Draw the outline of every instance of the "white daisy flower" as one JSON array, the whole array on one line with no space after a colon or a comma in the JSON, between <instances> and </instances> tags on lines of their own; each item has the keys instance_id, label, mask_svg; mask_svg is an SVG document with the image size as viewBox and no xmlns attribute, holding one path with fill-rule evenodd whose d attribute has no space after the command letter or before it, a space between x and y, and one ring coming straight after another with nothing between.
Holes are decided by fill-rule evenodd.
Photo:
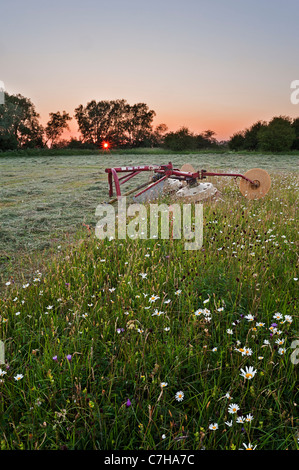
<instances>
[{"instance_id":1,"label":"white daisy flower","mask_svg":"<svg viewBox=\"0 0 299 470\"><path fill-rule=\"evenodd\" d=\"M292 316L288 315L285 315L284 318L285 321L289 323L292 323L293 319L292 321Z\"/></svg>"},{"instance_id":2,"label":"white daisy flower","mask_svg":"<svg viewBox=\"0 0 299 470\"><path fill-rule=\"evenodd\" d=\"M286 350L285 348L279 348L278 350L278 354L283 355L285 354Z\"/></svg>"},{"instance_id":3,"label":"white daisy flower","mask_svg":"<svg viewBox=\"0 0 299 470\"><path fill-rule=\"evenodd\" d=\"M178 391L175 396L175 398L178 402L182 401L184 397L184 393L182 391Z\"/></svg>"},{"instance_id":4,"label":"white daisy flower","mask_svg":"<svg viewBox=\"0 0 299 470\"><path fill-rule=\"evenodd\" d=\"M273 317L273 318L278 320L283 318L283 315L279 312L278 312L274 314Z\"/></svg>"},{"instance_id":5,"label":"white daisy flower","mask_svg":"<svg viewBox=\"0 0 299 470\"><path fill-rule=\"evenodd\" d=\"M153 295L149 298L149 302L151 303L154 302L160 298L159 296Z\"/></svg>"},{"instance_id":6,"label":"white daisy flower","mask_svg":"<svg viewBox=\"0 0 299 470\"><path fill-rule=\"evenodd\" d=\"M241 373L240 375L246 379L250 380L251 379L253 378L257 371L251 366L247 367L246 365L245 367L245 371L244 369L240 369Z\"/></svg>"},{"instance_id":7,"label":"white daisy flower","mask_svg":"<svg viewBox=\"0 0 299 470\"><path fill-rule=\"evenodd\" d=\"M248 348L245 348L244 353L242 353L242 355L247 356L253 355L251 354L253 353L252 349Z\"/></svg>"},{"instance_id":8,"label":"white daisy flower","mask_svg":"<svg viewBox=\"0 0 299 470\"><path fill-rule=\"evenodd\" d=\"M159 311L156 309L152 315L153 316L159 316L164 314L164 312L163 311Z\"/></svg>"},{"instance_id":9,"label":"white daisy flower","mask_svg":"<svg viewBox=\"0 0 299 470\"><path fill-rule=\"evenodd\" d=\"M274 342L279 345L283 345L285 341L285 339L281 338L279 339L278 339Z\"/></svg>"},{"instance_id":10,"label":"white daisy flower","mask_svg":"<svg viewBox=\"0 0 299 470\"><path fill-rule=\"evenodd\" d=\"M243 445L245 448L245 450L255 450L256 448L256 446L252 447L252 444L248 443L250 444L247 444L243 443Z\"/></svg>"},{"instance_id":11,"label":"white daisy flower","mask_svg":"<svg viewBox=\"0 0 299 470\"><path fill-rule=\"evenodd\" d=\"M245 421L247 422L251 422L253 419L253 415L251 415L250 413L246 415Z\"/></svg>"},{"instance_id":12,"label":"white daisy flower","mask_svg":"<svg viewBox=\"0 0 299 470\"><path fill-rule=\"evenodd\" d=\"M236 423L239 423L240 424L245 422L245 418L243 416L239 416L238 418L237 416Z\"/></svg>"},{"instance_id":13,"label":"white daisy flower","mask_svg":"<svg viewBox=\"0 0 299 470\"><path fill-rule=\"evenodd\" d=\"M202 312L203 314L203 310L202 309L198 309L194 312L194 316L199 316Z\"/></svg>"},{"instance_id":14,"label":"white daisy flower","mask_svg":"<svg viewBox=\"0 0 299 470\"><path fill-rule=\"evenodd\" d=\"M233 403L234 404L230 404L228 408L228 413L233 414L238 413L236 412L240 409L238 405Z\"/></svg>"},{"instance_id":15,"label":"white daisy flower","mask_svg":"<svg viewBox=\"0 0 299 470\"><path fill-rule=\"evenodd\" d=\"M17 381L18 381L22 379L23 377L23 375L22 374L18 374L13 378Z\"/></svg>"},{"instance_id":16,"label":"white daisy flower","mask_svg":"<svg viewBox=\"0 0 299 470\"><path fill-rule=\"evenodd\" d=\"M218 424L216 423L211 424L209 425L209 429L214 431L218 429Z\"/></svg>"},{"instance_id":17,"label":"white daisy flower","mask_svg":"<svg viewBox=\"0 0 299 470\"><path fill-rule=\"evenodd\" d=\"M202 312L204 316L208 316L212 314L211 313L209 309L206 308L202 310Z\"/></svg>"},{"instance_id":18,"label":"white daisy flower","mask_svg":"<svg viewBox=\"0 0 299 470\"><path fill-rule=\"evenodd\" d=\"M248 320L249 321L253 321L254 320L254 316L251 314L249 314L244 317L244 318Z\"/></svg>"}]
</instances>

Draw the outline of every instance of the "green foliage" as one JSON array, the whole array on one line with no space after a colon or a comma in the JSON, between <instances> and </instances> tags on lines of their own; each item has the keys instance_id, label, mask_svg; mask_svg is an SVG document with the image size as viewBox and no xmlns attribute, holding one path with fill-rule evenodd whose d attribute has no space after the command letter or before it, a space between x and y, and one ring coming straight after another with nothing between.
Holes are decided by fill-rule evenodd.
<instances>
[{"instance_id":1,"label":"green foliage","mask_svg":"<svg viewBox=\"0 0 299 470\"><path fill-rule=\"evenodd\" d=\"M295 139L292 146L292 149L299 150L299 118L297 118L293 120L292 127L295 131Z\"/></svg>"},{"instance_id":2,"label":"green foliage","mask_svg":"<svg viewBox=\"0 0 299 470\"><path fill-rule=\"evenodd\" d=\"M72 119L69 115L69 114L64 111L63 111L62 115L59 111L55 113L51 112L50 115L50 119L47 124L45 128L46 144L50 141L52 146L55 146L59 137L60 137L65 129L69 129L68 122Z\"/></svg>"},{"instance_id":3,"label":"green foliage","mask_svg":"<svg viewBox=\"0 0 299 470\"><path fill-rule=\"evenodd\" d=\"M162 147L164 143L164 139L168 129L167 125L163 123L157 125L151 136L151 140L152 146L157 147Z\"/></svg>"},{"instance_id":4,"label":"green foliage","mask_svg":"<svg viewBox=\"0 0 299 470\"><path fill-rule=\"evenodd\" d=\"M259 121L251 126L250 128L246 130L244 134L244 138L243 149L245 150L254 151L258 149L259 145L259 138L258 140L259 131L266 126L266 123L263 123Z\"/></svg>"},{"instance_id":5,"label":"green foliage","mask_svg":"<svg viewBox=\"0 0 299 470\"><path fill-rule=\"evenodd\" d=\"M180 151L188 149L196 149L196 140L193 134L186 127L182 127L176 132L171 132L166 135L164 139L164 146L174 151Z\"/></svg>"},{"instance_id":6,"label":"green foliage","mask_svg":"<svg viewBox=\"0 0 299 470\"><path fill-rule=\"evenodd\" d=\"M16 136L14 134L7 132L7 130L2 129L2 131L0 135L0 150L2 150L4 152L8 150L14 150L18 148L18 140Z\"/></svg>"},{"instance_id":7,"label":"green foliage","mask_svg":"<svg viewBox=\"0 0 299 470\"><path fill-rule=\"evenodd\" d=\"M43 142L42 138L43 134L43 129L38 120L39 115L36 111L34 106L30 99L26 98L19 94L15 95L10 95L5 92L5 103L0 106L0 149L3 150L14 149L18 147L28 148L37 147L43 147Z\"/></svg>"},{"instance_id":8,"label":"green foliage","mask_svg":"<svg viewBox=\"0 0 299 470\"><path fill-rule=\"evenodd\" d=\"M171 132L167 133L164 137L164 147L173 151L177 151L201 149L206 149L210 148L217 147L217 143L214 137L215 132L210 130L206 131L202 134L197 135L193 133L186 127L181 127L177 132Z\"/></svg>"},{"instance_id":9,"label":"green foliage","mask_svg":"<svg viewBox=\"0 0 299 470\"><path fill-rule=\"evenodd\" d=\"M279 116L272 119L267 126L263 126L258 133L258 138L259 146L261 150L270 151L278 151L289 150L294 142L296 135L295 129L292 126L291 118Z\"/></svg>"},{"instance_id":10,"label":"green foliage","mask_svg":"<svg viewBox=\"0 0 299 470\"><path fill-rule=\"evenodd\" d=\"M280 117L275 117L268 123L259 121L244 131L236 133L229 140L228 145L231 150L238 151L246 150L253 151L264 151L277 152L286 151L299 148L299 118L293 120L288 117L278 116Z\"/></svg>"},{"instance_id":11,"label":"green foliage","mask_svg":"<svg viewBox=\"0 0 299 470\"><path fill-rule=\"evenodd\" d=\"M230 150L236 151L245 149L244 148L244 140L245 142L244 133L242 132L238 132L233 135L229 141L229 146Z\"/></svg>"}]
</instances>

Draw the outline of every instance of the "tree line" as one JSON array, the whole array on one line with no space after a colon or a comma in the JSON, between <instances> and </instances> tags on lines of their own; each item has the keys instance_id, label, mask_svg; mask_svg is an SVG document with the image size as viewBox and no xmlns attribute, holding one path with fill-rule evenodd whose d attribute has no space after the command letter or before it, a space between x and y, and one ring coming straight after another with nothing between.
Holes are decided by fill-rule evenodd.
<instances>
[{"instance_id":1,"label":"tree line","mask_svg":"<svg viewBox=\"0 0 299 470\"><path fill-rule=\"evenodd\" d=\"M73 118L65 111L49 112L49 119L45 126L41 125L39 121L40 116L31 100L19 94L13 95L5 93L5 102L0 107L0 151L31 148L56 148L97 149L103 146L104 142L108 143L110 148L162 147L175 151L226 148L234 151L249 150L281 151L293 149L299 149L299 118L294 119L284 116L275 117L268 123L260 121L254 124L250 128L235 134L227 141L220 142L216 140L214 131L208 130L197 134L192 132L186 127L181 127L177 132L169 132L166 124L160 124L154 127L153 120L156 114L154 110L149 109L145 103L129 104L123 99L114 100L90 101L84 107L81 103L74 111ZM64 131L69 129L69 122L74 118L77 122L80 137L67 140L62 138Z\"/></svg>"},{"instance_id":2,"label":"tree line","mask_svg":"<svg viewBox=\"0 0 299 470\"><path fill-rule=\"evenodd\" d=\"M24 148L41 148L45 147L58 148L84 148L93 149L100 148L104 142L108 142L110 148L159 147L165 147L174 150L192 149L215 146L217 142L212 131L207 131L202 134L194 135L187 128L183 127L177 132L168 132L167 124L160 124L153 128L153 120L156 114L154 110L149 109L145 103L130 105L124 99L116 100L90 101L84 107L81 103L74 111L74 118L76 119L80 135L80 139L72 138L66 140L61 138L65 130L69 130L69 122L72 118L66 111L50 112L47 124L43 127L39 122L39 116L34 105L31 100L19 94L13 95L5 94L5 104L0 107L0 151Z\"/></svg>"},{"instance_id":3,"label":"tree line","mask_svg":"<svg viewBox=\"0 0 299 470\"><path fill-rule=\"evenodd\" d=\"M263 121L259 121L255 123L249 128L234 134L229 141L228 145L231 150L240 151L244 150L253 151L267 151L278 152L292 150L299 150L299 118L293 119L287 116L278 116L272 118L269 123Z\"/></svg>"}]
</instances>

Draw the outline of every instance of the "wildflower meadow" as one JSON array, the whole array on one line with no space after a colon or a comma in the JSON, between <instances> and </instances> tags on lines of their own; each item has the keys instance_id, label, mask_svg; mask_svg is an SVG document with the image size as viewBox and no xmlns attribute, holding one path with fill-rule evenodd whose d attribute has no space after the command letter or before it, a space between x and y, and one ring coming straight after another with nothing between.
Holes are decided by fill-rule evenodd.
<instances>
[{"instance_id":1,"label":"wildflower meadow","mask_svg":"<svg viewBox=\"0 0 299 470\"><path fill-rule=\"evenodd\" d=\"M297 174L290 171L271 171L272 188L264 199L248 200L241 195L236 184L229 179L214 180L221 194L203 204L203 245L200 250L186 251L183 240L145 239L97 239L92 224L78 224L72 237L54 234L50 248L20 254L2 273L0 313L0 337L5 355L0 366L0 449L53 450L215 450L298 450L298 300L298 261L297 256L298 224L296 204ZM28 235L34 237L27 225Z\"/></svg>"}]
</instances>

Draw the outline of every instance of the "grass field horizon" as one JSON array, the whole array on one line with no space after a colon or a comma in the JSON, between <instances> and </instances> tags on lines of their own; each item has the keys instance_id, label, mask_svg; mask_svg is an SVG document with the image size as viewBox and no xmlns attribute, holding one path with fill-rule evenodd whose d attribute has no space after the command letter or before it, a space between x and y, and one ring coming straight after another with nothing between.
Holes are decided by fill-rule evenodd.
<instances>
[{"instance_id":1,"label":"grass field horizon","mask_svg":"<svg viewBox=\"0 0 299 470\"><path fill-rule=\"evenodd\" d=\"M175 151L164 147L147 147L117 148L110 148L109 151L101 149L86 149L66 148L62 149L56 148L23 148L4 151L0 151L0 159L9 157L40 157L63 156L76 156L97 155L98 157L110 155L165 155L203 155L207 154L212 155L222 155L247 156L258 155L262 157L265 156L279 157L290 156L299 156L299 150L294 149L290 150L273 152L269 151L253 150L250 151L246 150L231 150L224 146L219 145L218 147L213 147L209 149L187 149L179 151Z\"/></svg>"},{"instance_id":2,"label":"grass field horizon","mask_svg":"<svg viewBox=\"0 0 299 470\"><path fill-rule=\"evenodd\" d=\"M5 347L5 363L0 365L0 439L1 449L191 450L235 450L249 448L260 450L298 450L298 368L294 343L298 340L298 220L297 215L298 159L295 155L221 154L124 155L112 153L108 155L60 156L17 156L0 158L1 176L1 292L0 337ZM169 161L180 167L187 162L197 169L244 172L255 167L266 169L272 178L271 189L265 198L255 201L244 198L239 191L238 182L229 177L209 178L220 191L220 196L204 203L204 242L201 250L186 252L183 240L99 240L94 235L96 205L108 199L107 167L155 163L161 164Z\"/></svg>"}]
</instances>

